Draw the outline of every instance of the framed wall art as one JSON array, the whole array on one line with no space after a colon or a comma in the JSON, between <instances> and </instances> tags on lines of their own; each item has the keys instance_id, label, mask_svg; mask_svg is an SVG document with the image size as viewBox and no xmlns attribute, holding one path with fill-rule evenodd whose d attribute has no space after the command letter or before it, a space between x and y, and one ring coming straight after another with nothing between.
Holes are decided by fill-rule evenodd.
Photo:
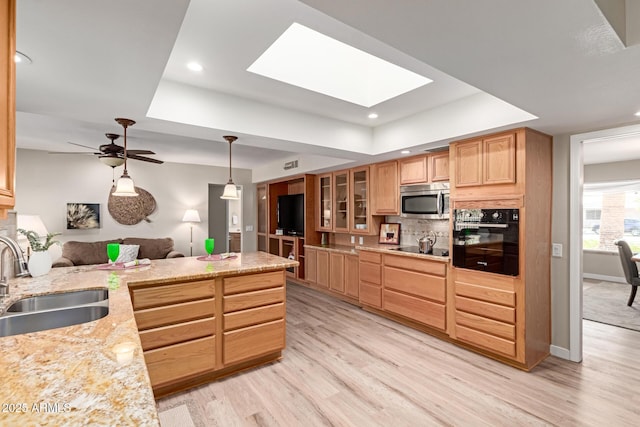
<instances>
[{"instance_id":1,"label":"framed wall art","mask_svg":"<svg viewBox=\"0 0 640 427\"><path fill-rule=\"evenodd\" d=\"M96 229L100 228L100 204L84 203L67 203L67 224L66 228L70 230L77 229Z\"/></svg>"},{"instance_id":2,"label":"framed wall art","mask_svg":"<svg viewBox=\"0 0 640 427\"><path fill-rule=\"evenodd\" d=\"M391 244L398 245L400 238L400 223L382 223L380 226L379 243L384 244Z\"/></svg>"}]
</instances>

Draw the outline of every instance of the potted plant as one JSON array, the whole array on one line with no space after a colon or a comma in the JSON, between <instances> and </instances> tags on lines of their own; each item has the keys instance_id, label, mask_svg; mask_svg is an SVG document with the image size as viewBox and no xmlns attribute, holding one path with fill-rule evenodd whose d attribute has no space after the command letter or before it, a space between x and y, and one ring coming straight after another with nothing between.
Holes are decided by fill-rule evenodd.
<instances>
[{"instance_id":1,"label":"potted plant","mask_svg":"<svg viewBox=\"0 0 640 427\"><path fill-rule=\"evenodd\" d=\"M19 229L17 231L25 236L29 242L32 252L32 253L28 261L28 270L32 277L35 277L47 274L51 270L52 262L48 249L54 244L61 244L53 238L62 233L48 233L43 243L42 239L37 232L31 230Z\"/></svg>"}]
</instances>

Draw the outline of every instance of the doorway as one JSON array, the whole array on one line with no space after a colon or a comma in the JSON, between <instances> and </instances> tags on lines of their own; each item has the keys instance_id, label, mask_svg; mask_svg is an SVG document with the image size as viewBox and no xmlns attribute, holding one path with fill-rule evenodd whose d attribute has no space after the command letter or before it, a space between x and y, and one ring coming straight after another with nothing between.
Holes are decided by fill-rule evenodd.
<instances>
[{"instance_id":1,"label":"doorway","mask_svg":"<svg viewBox=\"0 0 640 427\"><path fill-rule=\"evenodd\" d=\"M215 239L215 244L213 253L217 254L229 252L241 252L242 231L242 188L238 185L238 193L240 197L238 200L226 200L219 198L223 193L225 185L215 184L209 184L208 205L208 237Z\"/></svg>"},{"instance_id":2,"label":"doorway","mask_svg":"<svg viewBox=\"0 0 640 427\"><path fill-rule=\"evenodd\" d=\"M583 343L582 338L583 295L582 291L583 281L583 216L582 205L584 172L583 151L585 142L625 135L640 134L640 125L627 126L574 135L570 136L570 145L569 212L569 240L570 244L569 265L569 316L570 360L578 362L582 360Z\"/></svg>"}]
</instances>

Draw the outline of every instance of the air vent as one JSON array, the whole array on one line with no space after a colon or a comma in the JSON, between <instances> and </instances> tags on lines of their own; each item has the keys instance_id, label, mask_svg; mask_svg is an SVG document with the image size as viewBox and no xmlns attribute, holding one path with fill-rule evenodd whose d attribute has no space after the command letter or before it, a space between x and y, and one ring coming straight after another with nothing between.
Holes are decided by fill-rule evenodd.
<instances>
[{"instance_id":1,"label":"air vent","mask_svg":"<svg viewBox=\"0 0 640 427\"><path fill-rule=\"evenodd\" d=\"M293 169L298 167L298 160L293 160L295 161L290 161L285 163L284 166L284 170L288 170Z\"/></svg>"}]
</instances>

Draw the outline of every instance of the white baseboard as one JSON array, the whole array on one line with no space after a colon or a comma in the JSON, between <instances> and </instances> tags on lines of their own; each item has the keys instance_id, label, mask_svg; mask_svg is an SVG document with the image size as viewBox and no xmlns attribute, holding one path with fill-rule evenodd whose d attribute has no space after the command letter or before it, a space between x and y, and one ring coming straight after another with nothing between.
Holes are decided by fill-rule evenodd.
<instances>
[{"instance_id":1,"label":"white baseboard","mask_svg":"<svg viewBox=\"0 0 640 427\"><path fill-rule=\"evenodd\" d=\"M572 360L571 355L569 350L558 346L552 345L550 347L550 351L551 355L567 360Z\"/></svg>"},{"instance_id":2,"label":"white baseboard","mask_svg":"<svg viewBox=\"0 0 640 427\"><path fill-rule=\"evenodd\" d=\"M622 283L626 284L627 283L625 278L623 277L612 276L595 274L589 273L583 273L583 278L587 279L600 280L604 281Z\"/></svg>"}]
</instances>

